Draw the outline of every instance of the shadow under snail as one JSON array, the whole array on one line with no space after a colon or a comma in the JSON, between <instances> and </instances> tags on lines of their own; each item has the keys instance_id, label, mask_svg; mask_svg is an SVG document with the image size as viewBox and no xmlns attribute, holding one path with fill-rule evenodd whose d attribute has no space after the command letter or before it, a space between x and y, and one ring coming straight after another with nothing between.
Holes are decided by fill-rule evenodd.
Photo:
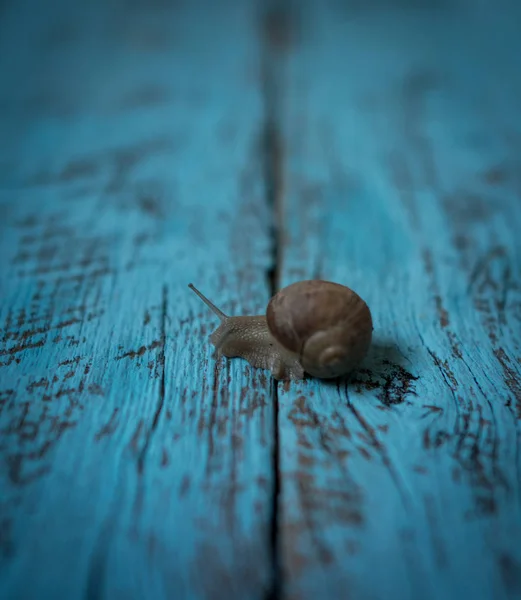
<instances>
[{"instance_id":1,"label":"shadow under snail","mask_svg":"<svg viewBox=\"0 0 521 600\"><path fill-rule=\"evenodd\" d=\"M306 280L291 284L277 292L269 301L265 315L245 316L227 316L190 283L189 286L199 297L221 320L220 326L210 335L210 341L215 347L214 357L243 358L253 367L270 370L274 379L303 379L305 373L318 378L335 378L347 375L356 369L365 357L371 344L373 328L371 312L363 299L350 288L336 283L320 280Z\"/></svg>"}]
</instances>

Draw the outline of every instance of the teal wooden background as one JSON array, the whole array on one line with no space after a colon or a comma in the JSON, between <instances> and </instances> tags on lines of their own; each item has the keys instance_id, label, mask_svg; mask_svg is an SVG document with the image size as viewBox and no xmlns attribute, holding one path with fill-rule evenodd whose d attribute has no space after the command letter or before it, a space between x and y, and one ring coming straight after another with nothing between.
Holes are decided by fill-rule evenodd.
<instances>
[{"instance_id":1,"label":"teal wooden background","mask_svg":"<svg viewBox=\"0 0 521 600\"><path fill-rule=\"evenodd\" d=\"M15 0L0 3L0 597L10 600L316 599L393 600L501 600L521 598L521 67L520 9L514 0L466 0L308 0L286 6L255 1L94 0L90 3ZM270 295L282 285L311 276L329 279L354 287L369 303L375 320L375 341L370 355L352 383L312 381L280 385L239 360L214 363L207 337L218 322L186 286L191 280L230 314L263 312Z\"/></svg>"}]
</instances>

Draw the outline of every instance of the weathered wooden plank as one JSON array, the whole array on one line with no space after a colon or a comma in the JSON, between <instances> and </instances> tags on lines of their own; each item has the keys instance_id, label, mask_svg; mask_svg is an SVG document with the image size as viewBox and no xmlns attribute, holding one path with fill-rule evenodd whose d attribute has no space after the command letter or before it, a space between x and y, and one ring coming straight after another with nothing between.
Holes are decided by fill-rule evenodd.
<instances>
[{"instance_id":1,"label":"weathered wooden plank","mask_svg":"<svg viewBox=\"0 0 521 600\"><path fill-rule=\"evenodd\" d=\"M350 285L368 301L375 320L375 343L364 367L350 384L308 382L279 388L280 499L278 516L283 598L346 598L454 599L461 596L488 599L518 598L521 594L521 363L520 128L519 96L521 83L518 65L521 43L515 27L520 11L511 3L424 2L414 8L412 3L307 2L293 18L293 45L287 50L280 102L284 169L281 227L283 235L281 286L302 278L321 277Z\"/></svg>"},{"instance_id":2,"label":"weathered wooden plank","mask_svg":"<svg viewBox=\"0 0 521 600\"><path fill-rule=\"evenodd\" d=\"M113 0L78 8L73 2L11 3L2 8L1 173L0 306L0 587L4 598L125 598L262 598L271 585L271 551L273 414L271 380L236 361L223 367L212 362L208 336L217 321L186 287L191 280L227 311L258 312L270 296L266 273L271 268L270 211L266 203L259 140L264 127L257 8L254 2L121 2Z\"/></svg>"}]
</instances>

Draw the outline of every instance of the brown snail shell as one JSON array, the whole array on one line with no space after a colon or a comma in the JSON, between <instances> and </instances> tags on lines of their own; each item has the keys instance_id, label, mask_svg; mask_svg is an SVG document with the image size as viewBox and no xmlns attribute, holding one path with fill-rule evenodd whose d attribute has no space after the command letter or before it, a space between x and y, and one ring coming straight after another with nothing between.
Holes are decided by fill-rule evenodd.
<instances>
[{"instance_id":1,"label":"brown snail shell","mask_svg":"<svg viewBox=\"0 0 521 600\"><path fill-rule=\"evenodd\" d=\"M300 363L305 371L313 376L321 378L333 378L349 373L357 367L366 355L371 344L373 327L371 312L365 302L356 292L345 286L336 283L320 280L306 280L291 284L278 292L268 303L266 315L268 328L277 341L286 349L298 355Z\"/></svg>"}]
</instances>

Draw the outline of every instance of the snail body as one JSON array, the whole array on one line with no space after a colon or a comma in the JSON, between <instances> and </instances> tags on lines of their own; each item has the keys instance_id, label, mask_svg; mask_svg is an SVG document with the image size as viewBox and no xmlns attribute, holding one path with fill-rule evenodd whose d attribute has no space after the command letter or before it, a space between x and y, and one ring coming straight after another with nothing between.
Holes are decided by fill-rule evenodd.
<instances>
[{"instance_id":1,"label":"snail body","mask_svg":"<svg viewBox=\"0 0 521 600\"><path fill-rule=\"evenodd\" d=\"M219 318L221 322L217 329L210 335L210 342L216 347L215 356L232 358L240 357L248 361L253 367L270 370L274 379L304 379L305 372L314 377L328 379L346 375L355 370L365 357L371 344L373 327L371 314L367 305L358 294L346 286L322 280L306 280L291 284L277 292L269 301L265 315L245 316L227 316L190 283L189 286Z\"/></svg>"}]
</instances>

